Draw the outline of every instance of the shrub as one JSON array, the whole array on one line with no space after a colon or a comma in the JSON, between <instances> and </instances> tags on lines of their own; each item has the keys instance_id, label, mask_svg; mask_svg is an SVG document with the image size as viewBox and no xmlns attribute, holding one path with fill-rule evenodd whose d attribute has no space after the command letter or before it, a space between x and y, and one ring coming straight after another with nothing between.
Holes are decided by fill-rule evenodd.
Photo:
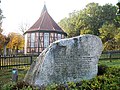
<instances>
[{"instance_id":1,"label":"shrub","mask_svg":"<svg viewBox=\"0 0 120 90\"><path fill-rule=\"evenodd\" d=\"M102 75L106 73L108 68L109 67L103 64L99 65L98 66L98 74L96 75Z\"/></svg>"},{"instance_id":2,"label":"shrub","mask_svg":"<svg viewBox=\"0 0 120 90\"><path fill-rule=\"evenodd\" d=\"M37 87L34 87L30 85L29 84L24 82L25 81L21 81L16 83L15 82L11 82L6 84L2 87L2 90L37 90Z\"/></svg>"},{"instance_id":3,"label":"shrub","mask_svg":"<svg viewBox=\"0 0 120 90\"><path fill-rule=\"evenodd\" d=\"M12 88L15 87L13 86L17 84L14 82L10 82L8 83L4 85L3 84L2 90L12 90Z\"/></svg>"},{"instance_id":4,"label":"shrub","mask_svg":"<svg viewBox=\"0 0 120 90\"><path fill-rule=\"evenodd\" d=\"M63 85L64 84L60 85L54 84L46 86L46 87L44 86L39 88L39 89L36 87L34 87L22 81L23 82L19 82L15 84L16 83L9 83L5 85L4 86L2 90L120 90L120 68L110 67L108 67L104 65L100 65L99 68L98 74L100 74L94 78L90 80L84 80L80 82L75 83L73 82L68 82L67 84Z\"/></svg>"}]
</instances>

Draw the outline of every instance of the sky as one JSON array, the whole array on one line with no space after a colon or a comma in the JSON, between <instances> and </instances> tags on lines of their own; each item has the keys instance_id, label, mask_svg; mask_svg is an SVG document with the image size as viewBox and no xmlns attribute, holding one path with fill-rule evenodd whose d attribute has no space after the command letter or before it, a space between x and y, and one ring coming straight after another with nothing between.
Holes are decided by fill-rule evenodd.
<instances>
[{"instance_id":1,"label":"sky","mask_svg":"<svg viewBox=\"0 0 120 90\"><path fill-rule=\"evenodd\" d=\"M20 31L20 27L25 26L23 25L28 25L26 26L31 27L40 16L42 9L44 5L45 2L48 11L51 16L57 23L62 19L65 17L68 17L69 13L73 12L75 10L82 10L87 4L93 2L101 4L99 5L104 5L108 3L115 5L119 1L117 0L1 0L0 8L2 9L4 17L2 27L4 31L3 30L3 34L7 34L11 32L21 33Z\"/></svg>"}]
</instances>

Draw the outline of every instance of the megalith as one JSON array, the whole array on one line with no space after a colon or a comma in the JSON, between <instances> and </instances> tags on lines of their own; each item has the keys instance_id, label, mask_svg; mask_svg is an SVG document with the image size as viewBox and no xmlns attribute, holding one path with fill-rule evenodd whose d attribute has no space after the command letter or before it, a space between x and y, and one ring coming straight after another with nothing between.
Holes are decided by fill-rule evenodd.
<instances>
[{"instance_id":1,"label":"megalith","mask_svg":"<svg viewBox=\"0 0 120 90\"><path fill-rule=\"evenodd\" d=\"M91 79L97 75L98 69L98 61L102 52L102 43L100 38L94 35L87 34L85 35L81 35L76 37L64 39L56 41L53 43L41 53L37 59L33 62L24 79L24 81L35 86L47 85L50 84L55 83L60 84L64 84L71 81L74 82L78 82L82 80L87 80Z\"/></svg>"}]
</instances>

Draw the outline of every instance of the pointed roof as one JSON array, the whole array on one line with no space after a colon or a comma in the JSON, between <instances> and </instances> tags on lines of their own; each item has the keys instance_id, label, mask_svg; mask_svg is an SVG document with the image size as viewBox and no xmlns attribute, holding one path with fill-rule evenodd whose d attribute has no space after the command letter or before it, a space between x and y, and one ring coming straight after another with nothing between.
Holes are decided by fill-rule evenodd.
<instances>
[{"instance_id":1,"label":"pointed roof","mask_svg":"<svg viewBox=\"0 0 120 90\"><path fill-rule=\"evenodd\" d=\"M58 25L52 18L49 14L47 10L46 6L45 4L42 10L41 15L37 21L33 24L33 26L28 29L25 33L28 32L41 31L47 31L50 32L48 31L55 32L59 32L65 34L66 34Z\"/></svg>"},{"instance_id":2,"label":"pointed roof","mask_svg":"<svg viewBox=\"0 0 120 90\"><path fill-rule=\"evenodd\" d=\"M41 15L46 11L47 11L46 5L44 3L44 6L42 10Z\"/></svg>"}]
</instances>

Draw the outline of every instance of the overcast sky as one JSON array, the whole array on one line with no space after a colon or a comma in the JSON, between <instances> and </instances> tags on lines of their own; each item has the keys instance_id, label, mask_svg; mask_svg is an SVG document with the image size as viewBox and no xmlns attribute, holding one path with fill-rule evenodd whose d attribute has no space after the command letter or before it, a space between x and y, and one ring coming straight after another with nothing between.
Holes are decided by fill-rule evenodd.
<instances>
[{"instance_id":1,"label":"overcast sky","mask_svg":"<svg viewBox=\"0 0 120 90\"><path fill-rule=\"evenodd\" d=\"M3 20L3 24L2 27L4 30L4 34L11 32L18 32L16 33L20 32L19 28L23 23L24 25L24 23L29 25L30 26L34 24L36 20L40 17L41 11L44 5L44 1L46 3L47 9L49 13L56 22L58 22L65 17L67 17L69 13L73 12L75 10L80 10L86 7L84 6L91 2L100 3L98 4L103 5L107 3L112 3L110 4L117 5L115 4L119 1L117 0L2 0L1 3L0 9L1 8L3 12L3 14L6 18Z\"/></svg>"}]
</instances>

